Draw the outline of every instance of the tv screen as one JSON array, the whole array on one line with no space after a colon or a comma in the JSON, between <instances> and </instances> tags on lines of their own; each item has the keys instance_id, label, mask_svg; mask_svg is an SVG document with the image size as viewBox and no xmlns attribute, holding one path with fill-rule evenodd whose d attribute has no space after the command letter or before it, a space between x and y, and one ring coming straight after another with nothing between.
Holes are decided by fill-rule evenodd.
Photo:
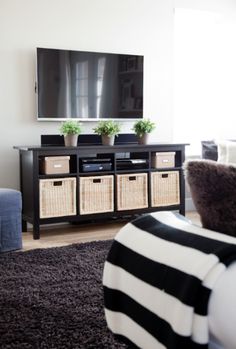
<instances>
[{"instance_id":1,"label":"tv screen","mask_svg":"<svg viewBox=\"0 0 236 349\"><path fill-rule=\"evenodd\" d=\"M64 50L59 49L37 48L37 76L36 87L38 120L54 120L72 118L93 120L98 119L138 119L143 117L143 56L139 55L134 55L92 52Z\"/></svg>"}]
</instances>

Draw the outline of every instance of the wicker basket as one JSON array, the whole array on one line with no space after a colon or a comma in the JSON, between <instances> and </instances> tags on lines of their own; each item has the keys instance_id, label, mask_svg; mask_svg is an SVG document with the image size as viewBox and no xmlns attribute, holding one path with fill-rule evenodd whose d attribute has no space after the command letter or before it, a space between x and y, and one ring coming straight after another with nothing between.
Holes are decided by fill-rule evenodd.
<instances>
[{"instance_id":1,"label":"wicker basket","mask_svg":"<svg viewBox=\"0 0 236 349\"><path fill-rule=\"evenodd\" d=\"M141 173L139 174L131 174L117 175L117 210L128 210L148 207L147 179L147 173Z\"/></svg>"},{"instance_id":2,"label":"wicker basket","mask_svg":"<svg viewBox=\"0 0 236 349\"><path fill-rule=\"evenodd\" d=\"M167 171L163 172L151 172L151 206L154 207L165 206L178 205L180 202L179 178L179 171Z\"/></svg>"},{"instance_id":3,"label":"wicker basket","mask_svg":"<svg viewBox=\"0 0 236 349\"><path fill-rule=\"evenodd\" d=\"M44 179L40 180L39 184L40 198L40 218L44 218L57 217L63 216L76 215L76 178L63 178L61 179Z\"/></svg>"},{"instance_id":4,"label":"wicker basket","mask_svg":"<svg viewBox=\"0 0 236 349\"><path fill-rule=\"evenodd\" d=\"M100 176L80 177L80 215L99 213L110 212L114 211L114 178L112 174L108 176Z\"/></svg>"}]
</instances>

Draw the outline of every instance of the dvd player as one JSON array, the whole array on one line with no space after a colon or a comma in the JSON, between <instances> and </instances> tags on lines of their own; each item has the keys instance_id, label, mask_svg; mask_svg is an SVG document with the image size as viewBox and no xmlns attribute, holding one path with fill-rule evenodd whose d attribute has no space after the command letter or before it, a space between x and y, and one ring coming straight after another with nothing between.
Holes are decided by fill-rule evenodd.
<instances>
[{"instance_id":1,"label":"dvd player","mask_svg":"<svg viewBox=\"0 0 236 349\"><path fill-rule=\"evenodd\" d=\"M104 158L100 159L96 158L95 159L91 158L89 159L81 159L81 171L84 172L95 172L104 171L108 171L112 170L112 163L110 158Z\"/></svg>"},{"instance_id":2,"label":"dvd player","mask_svg":"<svg viewBox=\"0 0 236 349\"><path fill-rule=\"evenodd\" d=\"M118 170L127 169L143 169L147 168L148 162L148 160L146 159L117 159L116 162L117 168Z\"/></svg>"},{"instance_id":3,"label":"dvd player","mask_svg":"<svg viewBox=\"0 0 236 349\"><path fill-rule=\"evenodd\" d=\"M82 164L87 163L104 163L111 162L111 158L81 158L81 160Z\"/></svg>"}]
</instances>

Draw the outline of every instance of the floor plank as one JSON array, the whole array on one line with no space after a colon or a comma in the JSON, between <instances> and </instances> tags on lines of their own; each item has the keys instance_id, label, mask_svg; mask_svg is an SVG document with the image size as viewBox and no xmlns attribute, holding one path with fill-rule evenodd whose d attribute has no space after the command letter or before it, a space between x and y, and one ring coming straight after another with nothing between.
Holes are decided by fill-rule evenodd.
<instances>
[{"instance_id":1,"label":"floor plank","mask_svg":"<svg viewBox=\"0 0 236 349\"><path fill-rule=\"evenodd\" d=\"M23 250L30 250L38 248L43 248L58 247L67 245L75 243L82 243L92 241L113 239L117 232L128 222L127 221L123 222L108 222L92 224L76 225L69 224L57 225L51 225L41 229L41 236L39 240L33 240L32 231L27 232L23 232ZM195 224L200 224L199 215L195 212L187 212L186 217L191 220Z\"/></svg>"},{"instance_id":2,"label":"floor plank","mask_svg":"<svg viewBox=\"0 0 236 349\"><path fill-rule=\"evenodd\" d=\"M40 232L41 235L39 240L33 240L32 231L27 232L23 232L23 250L29 250L37 248L43 248L56 247L68 245L74 243L82 243L92 241L113 239L116 234L120 229L120 228L126 224L126 222L117 222L115 223L102 223L96 224L78 225L74 225L68 224L48 227L46 228L42 228Z\"/></svg>"}]
</instances>

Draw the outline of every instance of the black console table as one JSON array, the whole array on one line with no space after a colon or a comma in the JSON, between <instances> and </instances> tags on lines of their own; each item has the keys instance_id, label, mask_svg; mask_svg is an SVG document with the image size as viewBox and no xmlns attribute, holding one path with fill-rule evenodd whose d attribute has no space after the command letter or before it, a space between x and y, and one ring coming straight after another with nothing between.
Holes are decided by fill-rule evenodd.
<instances>
[{"instance_id":1,"label":"black console table","mask_svg":"<svg viewBox=\"0 0 236 349\"><path fill-rule=\"evenodd\" d=\"M20 160L20 183L23 201L23 208L22 219L24 232L27 228L27 221L33 225L33 239L40 239L40 225L52 223L65 222L79 222L93 220L102 218L107 219L113 217L133 216L139 214L151 212L159 210L176 210L185 215L185 187L182 166L185 159L185 148L186 144L155 144L142 145L134 144L123 144L111 146L95 145L83 145L76 147L54 146L16 146L14 148L19 150ZM55 179L59 184L66 178L73 178L76 186L75 193L75 212L71 215L64 215L42 218L40 207L40 181L47 179ZM112 209L106 212L90 213L81 213L82 202L80 202L81 198L81 188L82 178L96 177L94 182L98 181L105 176L112 178L112 199L113 197ZM147 203L145 207L133 209L123 209L117 204L118 194L117 178L122 175L129 175L129 180L135 180L138 174L142 174L146 178L147 190ZM152 175L156 173L163 173L163 178L173 171L178 174L179 198L179 202L174 204L163 204L163 206L154 206L152 202L153 189L152 186ZM40 162L46 157L54 157L57 156L69 156L69 173L53 174L43 174L40 169ZM83 159L109 159L111 163L111 167L107 170L88 172L84 172L82 165ZM153 156L160 152L175 152L174 163L171 167L161 168L154 167L152 160ZM138 166L131 164L124 168L118 166L118 160L122 162L121 159L142 160ZM89 196L90 200L93 195L90 191ZM139 161L134 161L135 164Z\"/></svg>"}]
</instances>

